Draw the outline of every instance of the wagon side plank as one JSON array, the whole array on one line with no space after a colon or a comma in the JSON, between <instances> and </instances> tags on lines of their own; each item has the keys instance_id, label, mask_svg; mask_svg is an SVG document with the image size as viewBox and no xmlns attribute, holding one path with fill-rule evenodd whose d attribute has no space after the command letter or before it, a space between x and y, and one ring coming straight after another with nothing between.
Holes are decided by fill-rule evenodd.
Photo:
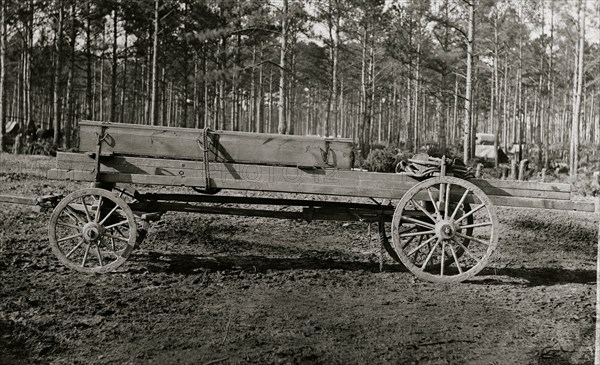
<instances>
[{"instance_id":1,"label":"wagon side plank","mask_svg":"<svg viewBox=\"0 0 600 365\"><path fill-rule=\"evenodd\" d=\"M332 139L328 138L221 131L210 131L208 139L209 161L261 164L267 165L325 167L350 170L353 166L353 142L348 139ZM202 130L182 128L131 125L81 121L79 151L92 152L96 150L98 135L104 132L107 136L102 145L103 154L116 154L136 156L147 156L169 158L203 160L204 137Z\"/></svg>"},{"instance_id":2,"label":"wagon side plank","mask_svg":"<svg viewBox=\"0 0 600 365\"><path fill-rule=\"evenodd\" d=\"M358 196L398 199L418 181L405 175L352 171L328 170L319 169L309 170L287 167L255 165L210 163L210 174L215 187L230 189L242 189ZM203 162L119 156L103 158L102 167L102 180L108 182L124 182L144 184L186 186L203 186L205 180ZM570 200L570 185L564 184L517 182L508 183L500 180L476 180L471 180L490 196L516 197L561 200ZM93 171L95 167L93 160L85 155L73 153L59 153L57 161L60 169L74 171ZM82 179L88 181L94 176L84 173L79 177L64 177L73 180Z\"/></svg>"}]
</instances>

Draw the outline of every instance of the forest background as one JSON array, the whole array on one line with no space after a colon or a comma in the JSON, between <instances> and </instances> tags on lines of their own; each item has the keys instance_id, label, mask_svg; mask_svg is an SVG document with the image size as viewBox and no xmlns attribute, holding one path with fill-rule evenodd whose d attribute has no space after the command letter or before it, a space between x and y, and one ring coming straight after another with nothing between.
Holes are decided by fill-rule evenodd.
<instances>
[{"instance_id":1,"label":"forest background","mask_svg":"<svg viewBox=\"0 0 600 365\"><path fill-rule=\"evenodd\" d=\"M363 158L375 147L390 146L413 152L434 146L438 151L455 150L466 160L472 159L476 132L495 134L495 145L506 150L528 151L537 166L549 166L554 159L568 158L572 172L583 157L596 157L600 136L600 2L579 0L391 0L83 0L0 0L0 151L8 151L15 142L6 129L21 130L20 139L38 129L50 135L53 146L69 150L77 139L77 122L82 119L166 126L345 137L354 139Z\"/></svg>"}]
</instances>

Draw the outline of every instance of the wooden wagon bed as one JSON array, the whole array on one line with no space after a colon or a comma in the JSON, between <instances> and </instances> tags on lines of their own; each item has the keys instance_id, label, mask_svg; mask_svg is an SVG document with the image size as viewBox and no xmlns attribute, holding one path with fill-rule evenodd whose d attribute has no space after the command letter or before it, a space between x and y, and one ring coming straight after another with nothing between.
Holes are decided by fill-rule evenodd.
<instances>
[{"instance_id":1,"label":"wooden wagon bed","mask_svg":"<svg viewBox=\"0 0 600 365\"><path fill-rule=\"evenodd\" d=\"M212 187L217 189L246 190L343 196L390 199L399 199L420 180L408 176L399 174L327 169L311 169L283 166L210 162L208 175ZM102 156L100 163L100 177L102 182L173 186L204 187L207 176L204 163L197 161L120 156ZM473 179L469 180L484 191L495 205L531 208L572 210L591 212L595 211L595 203L577 202L572 201L572 185L562 183L547 183L524 181ZM95 159L86 154L76 153L57 153L57 168L49 171L48 178L61 180L94 181L96 172Z\"/></svg>"}]
</instances>

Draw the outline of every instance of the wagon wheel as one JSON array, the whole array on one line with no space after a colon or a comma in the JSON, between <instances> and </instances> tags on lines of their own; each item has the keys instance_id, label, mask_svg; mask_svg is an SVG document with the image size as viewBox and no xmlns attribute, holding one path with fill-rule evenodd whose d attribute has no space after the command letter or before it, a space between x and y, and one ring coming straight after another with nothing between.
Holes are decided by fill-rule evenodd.
<instances>
[{"instance_id":1,"label":"wagon wheel","mask_svg":"<svg viewBox=\"0 0 600 365\"><path fill-rule=\"evenodd\" d=\"M443 176L426 180L412 187L402 198L396 207L392 223L392 237L393 247L400 261L416 276L427 281L448 283L466 280L476 274L484 268L497 245L498 239L498 221L495 208L485 193L471 182L454 177ZM403 232L404 222L420 227L413 232ZM430 204L434 209L433 214L425 208ZM474 202L472 205L464 204L466 200ZM464 243L468 239L468 247Z\"/></svg>"},{"instance_id":2,"label":"wagon wheel","mask_svg":"<svg viewBox=\"0 0 600 365\"><path fill-rule=\"evenodd\" d=\"M402 264L391 242L392 238L390 227L391 223L387 223L382 220L378 222L380 245L381 244L392 259L398 263ZM427 230L425 228L410 222L403 221L400 231L400 234ZM458 208L457 216L462 216L466 212L470 211L470 206L467 202ZM432 204L426 204L430 202L424 202L426 209L429 213L434 213L435 211ZM455 252L458 259L463 255L464 251L462 247L458 247ZM466 217L466 221L468 225L473 224L473 215ZM468 247L470 240L467 238L461 238L462 242L465 247ZM469 236L472 235L473 228L467 228L464 233ZM452 263L453 257L446 258L446 265L450 265ZM450 211L456 208L456 203L451 202L449 207ZM422 217L421 219L426 218L425 222L433 223L426 217Z\"/></svg>"},{"instance_id":3,"label":"wagon wheel","mask_svg":"<svg viewBox=\"0 0 600 365\"><path fill-rule=\"evenodd\" d=\"M70 194L61 201L54 210L51 216L49 226L49 236L51 247L54 253L65 266L78 271L88 273L103 273L113 271L124 263L134 249L137 238L137 226L133 213L125 201L107 190L96 188L85 188Z\"/></svg>"}]
</instances>

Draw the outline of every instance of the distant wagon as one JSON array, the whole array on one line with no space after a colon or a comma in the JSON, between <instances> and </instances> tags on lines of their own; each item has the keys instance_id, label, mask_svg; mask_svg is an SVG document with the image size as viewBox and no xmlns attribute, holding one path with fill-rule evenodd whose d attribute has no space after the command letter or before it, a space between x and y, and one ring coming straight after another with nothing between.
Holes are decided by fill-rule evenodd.
<instances>
[{"instance_id":1,"label":"distant wagon","mask_svg":"<svg viewBox=\"0 0 600 365\"><path fill-rule=\"evenodd\" d=\"M494 147L495 138L495 134L481 133L477 133L476 136L475 157L486 159L495 160L496 154L497 153L499 157L499 162L504 163L508 162L508 158L504 151L500 147L497 151Z\"/></svg>"}]
</instances>

